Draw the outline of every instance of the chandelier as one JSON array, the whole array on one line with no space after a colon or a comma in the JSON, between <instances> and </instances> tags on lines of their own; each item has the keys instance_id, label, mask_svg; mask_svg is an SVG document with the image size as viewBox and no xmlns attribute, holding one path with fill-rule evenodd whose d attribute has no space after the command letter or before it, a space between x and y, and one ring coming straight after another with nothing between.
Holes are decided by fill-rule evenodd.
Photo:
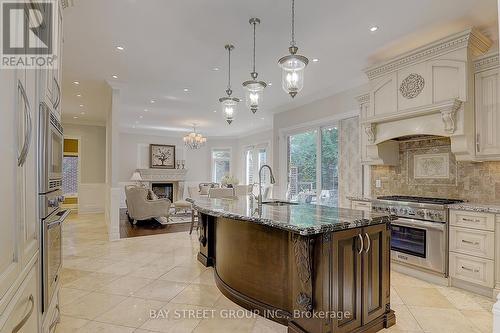
<instances>
[{"instance_id":1,"label":"chandelier","mask_svg":"<svg viewBox=\"0 0 500 333\"><path fill-rule=\"evenodd\" d=\"M298 48L295 41L295 1L292 0L292 10L291 33L291 40L289 50L290 54L279 59L278 63L282 70L282 88L293 98L302 90L304 83L304 70L308 63L308 59L304 56L297 54Z\"/></svg>"},{"instance_id":2,"label":"chandelier","mask_svg":"<svg viewBox=\"0 0 500 333\"><path fill-rule=\"evenodd\" d=\"M227 96L219 98L219 102L221 103L222 113L226 121L229 125L233 122L237 109L237 103L240 102L240 99L233 97L231 97L232 93L231 84L231 52L235 47L231 44L225 45L225 49L228 50L228 85L226 91Z\"/></svg>"},{"instance_id":3,"label":"chandelier","mask_svg":"<svg viewBox=\"0 0 500 333\"><path fill-rule=\"evenodd\" d=\"M258 105L262 103L264 87L266 87L266 83L262 81L257 81L258 74L255 69L255 59L256 39L255 37L256 25L261 23L259 18L250 18L249 22L253 27L253 70L251 73L251 80L243 82L243 85L246 89L246 104L249 109L255 114L260 106Z\"/></svg>"},{"instance_id":4,"label":"chandelier","mask_svg":"<svg viewBox=\"0 0 500 333\"><path fill-rule=\"evenodd\" d=\"M206 137L204 137L200 134L196 132L196 124L193 124L193 132L189 133L188 135L184 136L183 140L186 147L190 149L198 149L204 146L207 141Z\"/></svg>"}]
</instances>

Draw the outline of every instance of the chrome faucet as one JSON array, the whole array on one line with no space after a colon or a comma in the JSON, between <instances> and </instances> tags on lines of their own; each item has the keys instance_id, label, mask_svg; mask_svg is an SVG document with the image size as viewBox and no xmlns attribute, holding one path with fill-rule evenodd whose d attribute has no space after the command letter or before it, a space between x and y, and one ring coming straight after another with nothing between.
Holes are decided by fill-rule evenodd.
<instances>
[{"instance_id":1,"label":"chrome faucet","mask_svg":"<svg viewBox=\"0 0 500 333\"><path fill-rule=\"evenodd\" d=\"M262 182L262 171L264 168L268 168L270 173L270 182L271 184L275 184L275 178L274 178L272 169L269 165L265 164L260 167L258 177L259 175L259 193L257 198L258 200L258 208L260 209L262 206Z\"/></svg>"}]
</instances>

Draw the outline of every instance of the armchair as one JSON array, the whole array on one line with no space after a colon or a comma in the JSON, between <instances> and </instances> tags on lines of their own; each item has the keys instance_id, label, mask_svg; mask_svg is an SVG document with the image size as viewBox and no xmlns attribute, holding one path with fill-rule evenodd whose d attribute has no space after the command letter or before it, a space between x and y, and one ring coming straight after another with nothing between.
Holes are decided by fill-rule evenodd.
<instances>
[{"instance_id":1,"label":"armchair","mask_svg":"<svg viewBox=\"0 0 500 333\"><path fill-rule=\"evenodd\" d=\"M148 189L143 188L132 185L129 185L125 187L126 202L128 219L131 223L136 224L138 220L147 220L147 219L163 217L168 221L171 204L170 200L164 199L148 200Z\"/></svg>"}]
</instances>

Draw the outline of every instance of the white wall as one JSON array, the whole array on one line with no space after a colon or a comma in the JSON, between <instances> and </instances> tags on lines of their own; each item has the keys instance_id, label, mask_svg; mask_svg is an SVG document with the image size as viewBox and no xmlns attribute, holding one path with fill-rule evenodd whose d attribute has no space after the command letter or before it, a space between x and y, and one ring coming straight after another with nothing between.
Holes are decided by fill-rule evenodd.
<instances>
[{"instance_id":1,"label":"white wall","mask_svg":"<svg viewBox=\"0 0 500 333\"><path fill-rule=\"evenodd\" d=\"M280 175L280 165L287 162L279 160L284 158L280 151L280 142L286 140L279 133L288 129L312 126L318 124L323 120L328 121L328 120L344 114L348 114L352 115L359 112L359 106L356 100L356 97L368 91L368 85L365 85L338 93L328 97L299 107L291 110L275 114L273 121L273 170L276 175L275 196L283 196L286 190L286 184L283 184L287 175Z\"/></svg>"},{"instance_id":2,"label":"white wall","mask_svg":"<svg viewBox=\"0 0 500 333\"><path fill-rule=\"evenodd\" d=\"M78 207L79 213L94 213L103 212L105 208L106 170L106 128L103 126L77 125L73 124L63 124L65 137L78 138L80 147L79 163L80 173L80 182L78 188Z\"/></svg>"}]
</instances>

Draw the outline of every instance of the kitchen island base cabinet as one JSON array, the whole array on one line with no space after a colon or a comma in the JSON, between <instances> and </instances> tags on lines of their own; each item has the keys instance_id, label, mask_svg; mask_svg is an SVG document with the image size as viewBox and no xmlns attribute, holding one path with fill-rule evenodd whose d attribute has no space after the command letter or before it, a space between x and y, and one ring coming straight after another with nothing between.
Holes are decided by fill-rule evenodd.
<instances>
[{"instance_id":1,"label":"kitchen island base cabinet","mask_svg":"<svg viewBox=\"0 0 500 333\"><path fill-rule=\"evenodd\" d=\"M395 324L394 312L390 308L390 247L390 235L389 224L385 223L345 230L304 236L289 231L249 222L201 214L199 261L206 266L214 266L216 284L223 294L236 303L267 318L288 326L288 331L300 333L313 332L375 332Z\"/></svg>"}]
</instances>

